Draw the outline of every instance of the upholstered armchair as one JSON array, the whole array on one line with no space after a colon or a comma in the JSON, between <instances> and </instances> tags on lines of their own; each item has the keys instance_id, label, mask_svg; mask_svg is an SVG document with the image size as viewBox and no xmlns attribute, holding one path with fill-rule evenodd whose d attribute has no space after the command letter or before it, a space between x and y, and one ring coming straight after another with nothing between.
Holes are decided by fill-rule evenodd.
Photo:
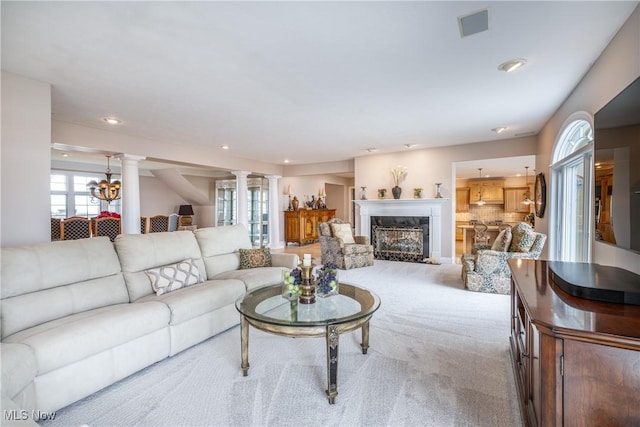
<instances>
[{"instance_id":1,"label":"upholstered armchair","mask_svg":"<svg viewBox=\"0 0 640 427\"><path fill-rule=\"evenodd\" d=\"M338 218L334 218L326 222L318 224L318 232L321 251L321 260L323 264L330 262L334 263L341 269L349 269L373 265L374 260L373 251L373 246L370 245L368 237L364 236L353 236L350 223L343 221Z\"/></svg>"},{"instance_id":2,"label":"upholstered armchair","mask_svg":"<svg viewBox=\"0 0 640 427\"><path fill-rule=\"evenodd\" d=\"M511 277L506 260L515 258L530 259L538 259L546 241L547 235L536 232L528 223L520 223L510 229L505 229L500 232L493 245L481 244L474 245L472 253L462 255L461 259L462 267L462 277L465 287L473 291L503 294L509 294Z\"/></svg>"}]
</instances>

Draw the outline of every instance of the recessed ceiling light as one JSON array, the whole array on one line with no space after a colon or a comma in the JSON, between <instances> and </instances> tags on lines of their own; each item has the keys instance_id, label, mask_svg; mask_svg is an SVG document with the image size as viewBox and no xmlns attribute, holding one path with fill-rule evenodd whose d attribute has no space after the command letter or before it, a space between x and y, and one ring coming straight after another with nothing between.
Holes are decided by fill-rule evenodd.
<instances>
[{"instance_id":1,"label":"recessed ceiling light","mask_svg":"<svg viewBox=\"0 0 640 427\"><path fill-rule=\"evenodd\" d=\"M374 152L378 150L375 148L367 148L366 151L372 153L370 152Z\"/></svg>"},{"instance_id":2,"label":"recessed ceiling light","mask_svg":"<svg viewBox=\"0 0 640 427\"><path fill-rule=\"evenodd\" d=\"M403 145L407 148L411 148L415 146L417 144L408 144L410 143Z\"/></svg>"},{"instance_id":3,"label":"recessed ceiling light","mask_svg":"<svg viewBox=\"0 0 640 427\"><path fill-rule=\"evenodd\" d=\"M492 131L498 134L499 134L507 130L507 127L495 127L497 128L493 128Z\"/></svg>"},{"instance_id":4,"label":"recessed ceiling light","mask_svg":"<svg viewBox=\"0 0 640 427\"><path fill-rule=\"evenodd\" d=\"M227 145L221 145L220 148L224 150L228 150L230 147Z\"/></svg>"},{"instance_id":5,"label":"recessed ceiling light","mask_svg":"<svg viewBox=\"0 0 640 427\"><path fill-rule=\"evenodd\" d=\"M284 163L287 164L291 161L288 159L284 159Z\"/></svg>"},{"instance_id":6,"label":"recessed ceiling light","mask_svg":"<svg viewBox=\"0 0 640 427\"><path fill-rule=\"evenodd\" d=\"M61 156L67 158L65 157L69 157L69 154L67 153L62 153Z\"/></svg>"},{"instance_id":7,"label":"recessed ceiling light","mask_svg":"<svg viewBox=\"0 0 640 427\"><path fill-rule=\"evenodd\" d=\"M121 124L122 122L122 121L116 118L112 117L106 117L102 119L109 124L114 125Z\"/></svg>"},{"instance_id":8,"label":"recessed ceiling light","mask_svg":"<svg viewBox=\"0 0 640 427\"><path fill-rule=\"evenodd\" d=\"M516 70L520 68L528 62L524 59L515 59L513 60L507 61L503 63L498 66L498 70L504 71L508 73Z\"/></svg>"}]
</instances>

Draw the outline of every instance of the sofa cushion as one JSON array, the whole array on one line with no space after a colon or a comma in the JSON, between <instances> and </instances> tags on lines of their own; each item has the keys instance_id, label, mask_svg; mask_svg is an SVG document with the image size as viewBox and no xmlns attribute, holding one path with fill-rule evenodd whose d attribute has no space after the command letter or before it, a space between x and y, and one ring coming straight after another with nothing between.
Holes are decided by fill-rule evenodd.
<instances>
[{"instance_id":1,"label":"sofa cushion","mask_svg":"<svg viewBox=\"0 0 640 427\"><path fill-rule=\"evenodd\" d=\"M177 290L177 291L160 295L151 295L142 298L135 303L146 303L152 301L161 302L169 307L171 312L170 325L176 325L216 310L230 304L234 304L237 299L245 293L245 286L240 280L216 280L214 281L209 281Z\"/></svg>"},{"instance_id":2,"label":"sofa cushion","mask_svg":"<svg viewBox=\"0 0 640 427\"><path fill-rule=\"evenodd\" d=\"M221 273L237 270L240 264L238 249L252 249L252 245L245 226L240 224L229 226L200 228L194 231L195 237L200 248L206 271L207 279L211 279Z\"/></svg>"},{"instance_id":3,"label":"sofa cushion","mask_svg":"<svg viewBox=\"0 0 640 427\"><path fill-rule=\"evenodd\" d=\"M145 271L151 282L152 287L158 296L175 290L202 282L199 270L192 260L188 259L177 263L146 270Z\"/></svg>"},{"instance_id":4,"label":"sofa cushion","mask_svg":"<svg viewBox=\"0 0 640 427\"><path fill-rule=\"evenodd\" d=\"M168 327L171 315L169 308L160 302L148 302L141 304L119 304L67 316L20 332L5 338L5 342L26 344L34 351L37 362L39 376L138 338Z\"/></svg>"},{"instance_id":5,"label":"sofa cushion","mask_svg":"<svg viewBox=\"0 0 640 427\"><path fill-rule=\"evenodd\" d=\"M352 231L350 223L340 224L342 223L332 223L330 224L333 236L340 239L343 245L346 244L354 244L355 242Z\"/></svg>"},{"instance_id":6,"label":"sofa cushion","mask_svg":"<svg viewBox=\"0 0 640 427\"><path fill-rule=\"evenodd\" d=\"M95 238L66 241L50 242L15 248L2 248L1 289L1 323L2 337L63 317L105 306L129 302L129 298L116 252L108 237Z\"/></svg>"},{"instance_id":7,"label":"sofa cushion","mask_svg":"<svg viewBox=\"0 0 640 427\"><path fill-rule=\"evenodd\" d=\"M224 272L214 277L214 279L234 279L242 281L248 291L260 286L268 285L281 284L283 281L283 272L291 269L284 267L261 267L247 270L236 270Z\"/></svg>"},{"instance_id":8,"label":"sofa cushion","mask_svg":"<svg viewBox=\"0 0 640 427\"><path fill-rule=\"evenodd\" d=\"M115 241L115 247L119 258L130 299L133 302L147 295L155 294L145 270L151 269L180 262L186 259L191 259L202 275L205 271L199 247L192 231L177 231L169 232L142 234L123 234L118 236Z\"/></svg>"},{"instance_id":9,"label":"sofa cushion","mask_svg":"<svg viewBox=\"0 0 640 427\"><path fill-rule=\"evenodd\" d=\"M506 252L509 248L512 240L512 233L510 228L506 228L499 233L491 247L491 250L498 251Z\"/></svg>"},{"instance_id":10,"label":"sofa cushion","mask_svg":"<svg viewBox=\"0 0 640 427\"><path fill-rule=\"evenodd\" d=\"M258 248L254 249L239 249L240 264L239 269L248 269L262 267L270 267L272 264L270 249L268 248Z\"/></svg>"},{"instance_id":11,"label":"sofa cushion","mask_svg":"<svg viewBox=\"0 0 640 427\"><path fill-rule=\"evenodd\" d=\"M512 241L508 252L529 252L534 243L536 238L536 234L532 227L528 223L521 222L512 228Z\"/></svg>"}]
</instances>

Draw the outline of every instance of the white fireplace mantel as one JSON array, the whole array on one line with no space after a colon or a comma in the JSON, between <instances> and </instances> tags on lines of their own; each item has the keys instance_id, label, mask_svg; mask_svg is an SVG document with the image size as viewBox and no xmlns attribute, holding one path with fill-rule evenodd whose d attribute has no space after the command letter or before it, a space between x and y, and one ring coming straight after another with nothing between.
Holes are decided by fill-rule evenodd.
<instances>
[{"instance_id":1,"label":"white fireplace mantel","mask_svg":"<svg viewBox=\"0 0 640 427\"><path fill-rule=\"evenodd\" d=\"M355 225L357 234L371 238L370 233L371 225L370 216L404 216L429 217L429 239L430 257L440 260L442 249L442 205L450 199L444 198L431 198L429 199L386 199L364 200L353 200L356 205Z\"/></svg>"}]
</instances>

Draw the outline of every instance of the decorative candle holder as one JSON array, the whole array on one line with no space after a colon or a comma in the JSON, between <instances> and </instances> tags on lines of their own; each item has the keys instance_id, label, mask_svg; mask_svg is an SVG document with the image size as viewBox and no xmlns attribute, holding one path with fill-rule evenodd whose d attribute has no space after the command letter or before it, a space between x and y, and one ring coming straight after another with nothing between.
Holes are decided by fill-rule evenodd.
<instances>
[{"instance_id":1,"label":"decorative candle holder","mask_svg":"<svg viewBox=\"0 0 640 427\"><path fill-rule=\"evenodd\" d=\"M312 304L316 302L315 295L315 286L311 272L315 266L315 264L307 265L299 264L302 271L302 284L300 285L301 293L299 297L299 303L304 304Z\"/></svg>"}]
</instances>

